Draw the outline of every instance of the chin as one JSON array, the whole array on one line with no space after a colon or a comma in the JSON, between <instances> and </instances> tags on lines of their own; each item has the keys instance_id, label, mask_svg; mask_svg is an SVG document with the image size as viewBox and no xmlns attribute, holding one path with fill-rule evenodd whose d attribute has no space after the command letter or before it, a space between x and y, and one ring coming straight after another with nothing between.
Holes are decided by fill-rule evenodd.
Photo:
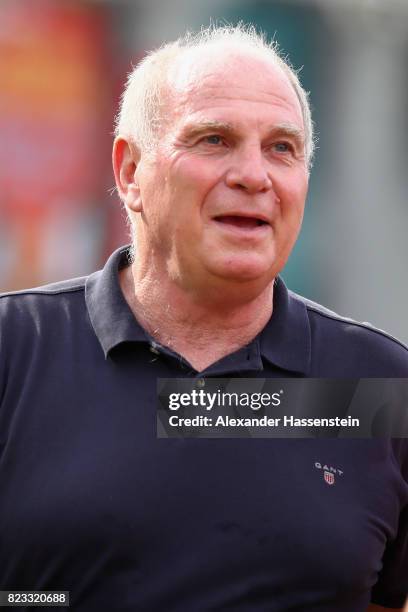
<instances>
[{"instance_id":1,"label":"chin","mask_svg":"<svg viewBox=\"0 0 408 612\"><path fill-rule=\"evenodd\" d=\"M278 272L273 262L266 262L255 258L250 257L246 258L233 258L225 262L219 262L219 265L213 268L213 273L222 279L232 281L245 283L250 282L262 282L266 285L272 280Z\"/></svg>"}]
</instances>

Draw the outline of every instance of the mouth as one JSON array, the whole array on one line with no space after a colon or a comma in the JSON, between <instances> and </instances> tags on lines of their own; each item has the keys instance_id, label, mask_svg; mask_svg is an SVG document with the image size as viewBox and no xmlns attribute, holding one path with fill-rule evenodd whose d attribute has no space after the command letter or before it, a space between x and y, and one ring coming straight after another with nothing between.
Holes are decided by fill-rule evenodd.
<instances>
[{"instance_id":1,"label":"mouth","mask_svg":"<svg viewBox=\"0 0 408 612\"><path fill-rule=\"evenodd\" d=\"M222 225L226 228L234 228L245 231L256 230L259 228L264 227L262 228L270 227L269 223L265 220L258 217L245 216L239 215L223 215L212 218L213 220Z\"/></svg>"}]
</instances>

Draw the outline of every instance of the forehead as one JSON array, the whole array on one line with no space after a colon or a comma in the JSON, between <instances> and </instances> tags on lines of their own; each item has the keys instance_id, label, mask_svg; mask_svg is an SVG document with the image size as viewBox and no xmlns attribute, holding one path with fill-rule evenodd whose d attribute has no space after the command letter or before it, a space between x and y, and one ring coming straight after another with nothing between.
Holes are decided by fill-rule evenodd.
<instances>
[{"instance_id":1,"label":"forehead","mask_svg":"<svg viewBox=\"0 0 408 612\"><path fill-rule=\"evenodd\" d=\"M266 117L270 113L269 121L292 122L303 130L303 118L300 103L293 87L284 71L271 59L267 58L256 51L243 53L236 49L224 49L216 47L207 49L194 49L179 60L169 71L170 98L168 111L172 121L183 120L186 116L197 115L204 116L224 115L238 110L241 117L255 118L254 114L260 113Z\"/></svg>"}]
</instances>

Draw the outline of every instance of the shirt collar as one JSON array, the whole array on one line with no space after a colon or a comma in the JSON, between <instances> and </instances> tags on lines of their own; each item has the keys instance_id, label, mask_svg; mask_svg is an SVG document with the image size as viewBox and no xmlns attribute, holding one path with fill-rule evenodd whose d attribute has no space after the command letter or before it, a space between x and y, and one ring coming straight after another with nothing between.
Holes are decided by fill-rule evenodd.
<instances>
[{"instance_id":1,"label":"shirt collar","mask_svg":"<svg viewBox=\"0 0 408 612\"><path fill-rule=\"evenodd\" d=\"M106 357L112 348L124 342L147 342L147 336L133 314L123 295L119 281L119 270L130 264L130 247L126 246L116 250L109 258L103 269L90 275L87 280L85 288L85 298L91 322Z\"/></svg>"},{"instance_id":2,"label":"shirt collar","mask_svg":"<svg viewBox=\"0 0 408 612\"><path fill-rule=\"evenodd\" d=\"M301 297L288 290L281 277L277 277L274 284L273 313L268 323L260 334L261 354L269 361L280 368L305 375L309 374L311 362L311 330L306 306Z\"/></svg>"},{"instance_id":3,"label":"shirt collar","mask_svg":"<svg viewBox=\"0 0 408 612\"><path fill-rule=\"evenodd\" d=\"M306 375L309 371L311 358L311 331L306 306L301 298L287 289L282 279L279 277L275 280L273 312L272 316L263 330L250 344L248 348L252 347L252 358L259 363L260 356L279 368ZM91 274L87 279L85 293L86 302L91 322L106 357L113 348L124 342L148 342L150 338L135 318L123 295L119 281L119 270L130 264L130 247L126 246L116 250L109 258L103 270ZM229 367L233 366L238 357L237 352L223 359L230 360ZM258 365L255 369L261 369Z\"/></svg>"}]
</instances>

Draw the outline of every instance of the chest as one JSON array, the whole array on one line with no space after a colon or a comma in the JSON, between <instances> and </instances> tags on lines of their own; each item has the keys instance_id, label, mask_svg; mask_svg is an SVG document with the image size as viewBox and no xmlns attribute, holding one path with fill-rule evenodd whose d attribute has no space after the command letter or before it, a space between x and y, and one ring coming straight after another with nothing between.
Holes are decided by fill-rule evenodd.
<instances>
[{"instance_id":1,"label":"chest","mask_svg":"<svg viewBox=\"0 0 408 612\"><path fill-rule=\"evenodd\" d=\"M338 598L340 593L369 593L379 574L385 549L396 533L400 509L401 487L388 443L380 440L188 439L156 439L156 387L133 378L121 368L121 378L107 382L81 378L80 387L49 377L41 392L25 390L14 407L13 416L2 430L0 527L2 579L14 576L14 582L29 588L51 586L63 575L65 588L80 583L98 593L125 585L133 606L161 606L172 597L184 597L189 583L192 610L195 602L218 597L219 606L233 597L252 599L251 592L260 591L273 602L293 592L293 601L303 602L310 596L323 601ZM58 388L65 401L59 402Z\"/></svg>"}]
</instances>

